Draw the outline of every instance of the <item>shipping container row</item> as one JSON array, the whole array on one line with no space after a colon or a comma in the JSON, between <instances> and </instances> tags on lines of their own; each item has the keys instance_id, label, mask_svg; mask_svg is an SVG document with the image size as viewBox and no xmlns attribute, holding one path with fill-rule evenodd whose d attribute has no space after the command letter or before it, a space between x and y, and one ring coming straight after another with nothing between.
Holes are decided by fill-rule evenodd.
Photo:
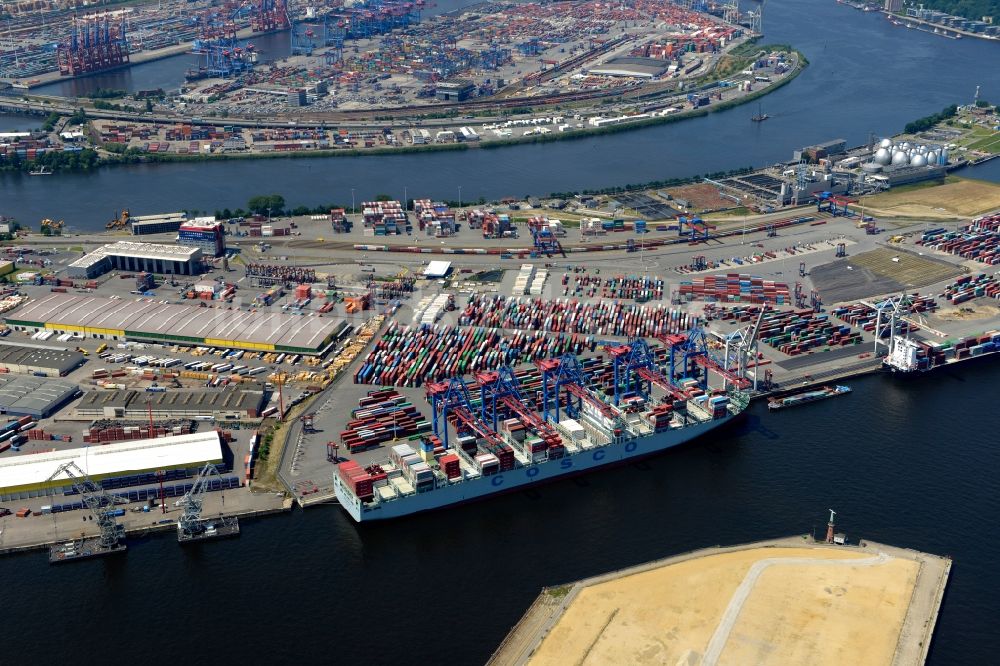
<instances>
[{"instance_id":1,"label":"shipping container row","mask_svg":"<svg viewBox=\"0 0 1000 666\"><path fill-rule=\"evenodd\" d=\"M916 244L990 265L1000 265L1000 213L976 219L972 223L965 225L954 231L950 231L944 228L937 228L925 231Z\"/></svg>"},{"instance_id":2,"label":"shipping container row","mask_svg":"<svg viewBox=\"0 0 1000 666\"><path fill-rule=\"evenodd\" d=\"M658 305L650 306L609 301L586 303L573 299L546 299L473 294L459 321L461 326L481 326L528 331L541 331L606 336L630 336L652 337L685 331L700 323L699 318L684 311Z\"/></svg>"}]
</instances>

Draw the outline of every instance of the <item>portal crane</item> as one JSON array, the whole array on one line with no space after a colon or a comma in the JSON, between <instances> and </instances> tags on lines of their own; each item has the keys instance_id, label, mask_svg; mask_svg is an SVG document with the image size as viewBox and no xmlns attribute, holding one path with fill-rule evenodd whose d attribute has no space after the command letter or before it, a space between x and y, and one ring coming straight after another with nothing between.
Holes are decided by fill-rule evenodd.
<instances>
[{"instance_id":1,"label":"portal crane","mask_svg":"<svg viewBox=\"0 0 1000 666\"><path fill-rule=\"evenodd\" d=\"M546 421L560 422L560 394L564 388L567 394L566 411L571 418L577 418L585 401L598 413L613 424L613 431L616 436L623 432L624 424L621 414L618 410L602 401L589 390L589 381L577 357L572 354L566 354L557 359L544 359L536 361L536 365L542 373L543 391L543 416Z\"/></svg>"},{"instance_id":2,"label":"portal crane","mask_svg":"<svg viewBox=\"0 0 1000 666\"><path fill-rule=\"evenodd\" d=\"M49 477L47 481L55 481L61 476L71 481L73 490L81 496L84 504L93 515L100 530L100 546L104 549L111 550L120 548L125 535L125 527L117 522L114 515L117 505L127 503L126 499L108 493L72 460L59 466L53 474Z\"/></svg>"},{"instance_id":3,"label":"portal crane","mask_svg":"<svg viewBox=\"0 0 1000 666\"><path fill-rule=\"evenodd\" d=\"M499 370L477 373L476 378L480 386L482 406L482 422L491 424L495 433L498 425L498 407L503 407L518 417L528 427L534 430L549 447L561 444L561 437L550 424L524 405L518 386L519 382L509 367L503 367Z\"/></svg>"},{"instance_id":4,"label":"portal crane","mask_svg":"<svg viewBox=\"0 0 1000 666\"><path fill-rule=\"evenodd\" d=\"M183 508L183 513L177 522L178 540L190 539L204 534L208 530L215 527L214 523L208 523L202 519L204 496L215 480L222 488L222 478L215 464L211 463L206 463L199 473L190 490L174 504ZM226 518L223 522L227 524L234 522L236 518Z\"/></svg>"},{"instance_id":5,"label":"portal crane","mask_svg":"<svg viewBox=\"0 0 1000 666\"><path fill-rule=\"evenodd\" d=\"M433 415L432 421L434 434L441 438L445 447L449 448L448 415L453 415L458 422L483 439L492 447L498 447L503 446L495 431L491 431L487 424L481 422L474 415L471 398L464 381L459 378L451 378L445 381L432 383L427 386L427 393L432 405Z\"/></svg>"},{"instance_id":6,"label":"portal crane","mask_svg":"<svg viewBox=\"0 0 1000 666\"><path fill-rule=\"evenodd\" d=\"M725 337L725 356L723 362L724 368L728 371L734 359L736 363L736 369L734 381L739 389L752 387L756 391L758 383L757 362L758 348L758 336L767 307L762 305L754 324L740 329ZM752 379L748 376L750 372L750 362L753 358Z\"/></svg>"}]
</instances>

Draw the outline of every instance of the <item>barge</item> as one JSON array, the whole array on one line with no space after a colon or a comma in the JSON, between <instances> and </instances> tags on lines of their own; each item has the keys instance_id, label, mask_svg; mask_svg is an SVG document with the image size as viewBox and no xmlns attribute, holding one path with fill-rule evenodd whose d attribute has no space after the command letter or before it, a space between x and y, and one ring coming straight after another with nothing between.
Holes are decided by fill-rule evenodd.
<instances>
[{"instance_id":1,"label":"barge","mask_svg":"<svg viewBox=\"0 0 1000 666\"><path fill-rule=\"evenodd\" d=\"M49 551L49 564L59 564L113 555L124 554L127 550L127 546L123 543L118 543L110 547L104 545L99 537L85 538L52 545Z\"/></svg>"},{"instance_id":2,"label":"barge","mask_svg":"<svg viewBox=\"0 0 1000 666\"><path fill-rule=\"evenodd\" d=\"M821 388L772 399L768 401L768 410L777 410L809 403L849 393L852 391L849 387L839 385L834 387L826 386Z\"/></svg>"}]
</instances>

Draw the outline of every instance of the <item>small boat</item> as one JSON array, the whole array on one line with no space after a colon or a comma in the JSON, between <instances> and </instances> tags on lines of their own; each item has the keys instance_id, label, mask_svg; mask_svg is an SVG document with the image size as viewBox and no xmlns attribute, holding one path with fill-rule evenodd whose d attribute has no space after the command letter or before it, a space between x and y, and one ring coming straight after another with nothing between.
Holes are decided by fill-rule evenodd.
<instances>
[{"instance_id":1,"label":"small boat","mask_svg":"<svg viewBox=\"0 0 1000 666\"><path fill-rule=\"evenodd\" d=\"M52 175L52 170L46 166L43 165L36 169L29 171L29 175L35 176L40 175Z\"/></svg>"},{"instance_id":2,"label":"small boat","mask_svg":"<svg viewBox=\"0 0 1000 666\"><path fill-rule=\"evenodd\" d=\"M763 113L761 109L761 105L759 103L758 108L758 113L751 117L752 122L761 122L768 119L769 116L765 113Z\"/></svg>"},{"instance_id":3,"label":"small boat","mask_svg":"<svg viewBox=\"0 0 1000 666\"><path fill-rule=\"evenodd\" d=\"M839 385L834 387L825 386L820 389L811 390L782 397L769 400L768 405L768 410L776 410L808 403L852 392L849 387Z\"/></svg>"}]
</instances>

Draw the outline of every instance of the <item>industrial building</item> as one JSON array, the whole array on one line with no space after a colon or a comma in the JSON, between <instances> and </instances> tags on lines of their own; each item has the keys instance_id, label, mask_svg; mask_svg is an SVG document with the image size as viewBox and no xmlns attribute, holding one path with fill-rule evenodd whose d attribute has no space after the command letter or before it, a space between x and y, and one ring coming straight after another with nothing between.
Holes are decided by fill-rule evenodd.
<instances>
[{"instance_id":1,"label":"industrial building","mask_svg":"<svg viewBox=\"0 0 1000 666\"><path fill-rule=\"evenodd\" d=\"M48 417L81 393L78 385L66 381L39 377L0 375L0 413L21 416L30 416L40 418Z\"/></svg>"},{"instance_id":2,"label":"industrial building","mask_svg":"<svg viewBox=\"0 0 1000 666\"><path fill-rule=\"evenodd\" d=\"M223 452L218 431L211 430L206 432L118 443L17 456L0 459L0 501L7 501L57 495L72 489L72 482L65 472L50 481L61 465L72 461L95 482L115 477L179 470L193 475L207 463L223 463Z\"/></svg>"},{"instance_id":3,"label":"industrial building","mask_svg":"<svg viewBox=\"0 0 1000 666\"><path fill-rule=\"evenodd\" d=\"M138 216L130 218L129 223L132 235L143 235L175 232L179 231L181 224L186 221L186 214L181 212L143 216Z\"/></svg>"},{"instance_id":4,"label":"industrial building","mask_svg":"<svg viewBox=\"0 0 1000 666\"><path fill-rule=\"evenodd\" d=\"M441 101L464 101L473 95L475 89L475 85L472 81L460 79L442 81L436 84L436 98Z\"/></svg>"},{"instance_id":5,"label":"industrial building","mask_svg":"<svg viewBox=\"0 0 1000 666\"><path fill-rule=\"evenodd\" d=\"M91 279L112 270L138 272L142 271L159 274L197 275L201 273L202 265L202 252L200 248L126 241L122 241L105 245L81 257L70 264L67 269L67 276L72 279Z\"/></svg>"},{"instance_id":6,"label":"industrial building","mask_svg":"<svg viewBox=\"0 0 1000 666\"><path fill-rule=\"evenodd\" d=\"M662 59L641 57L620 57L611 59L604 64L588 69L590 74L609 76L616 76L642 78L655 78L663 75L667 70L670 62Z\"/></svg>"},{"instance_id":7,"label":"industrial building","mask_svg":"<svg viewBox=\"0 0 1000 666\"><path fill-rule=\"evenodd\" d=\"M211 417L220 421L258 418L264 406L266 395L259 386L257 390L173 391L156 393L130 390L94 391L87 392L76 408L77 415L82 417L145 420L151 414L154 419L169 419L189 417Z\"/></svg>"},{"instance_id":8,"label":"industrial building","mask_svg":"<svg viewBox=\"0 0 1000 666\"><path fill-rule=\"evenodd\" d=\"M5 343L0 343L0 369L6 372L24 374L33 374L37 376L58 377L66 375L73 370L83 364L85 357L81 352L42 347L24 346Z\"/></svg>"},{"instance_id":9,"label":"industrial building","mask_svg":"<svg viewBox=\"0 0 1000 666\"><path fill-rule=\"evenodd\" d=\"M5 316L6 324L16 330L46 330L80 333L87 337L103 339L219 347L259 351L275 351L314 355L319 354L346 329L346 321L337 318L222 308L205 308L140 300L115 299L91 296L52 293L36 301L32 301Z\"/></svg>"},{"instance_id":10,"label":"industrial building","mask_svg":"<svg viewBox=\"0 0 1000 666\"><path fill-rule=\"evenodd\" d=\"M215 257L222 256L225 252L224 228L221 222L216 221L214 217L206 217L183 222L178 229L177 243L182 246L199 248L204 256Z\"/></svg>"},{"instance_id":11,"label":"industrial building","mask_svg":"<svg viewBox=\"0 0 1000 666\"><path fill-rule=\"evenodd\" d=\"M796 161L804 160L811 163L817 163L822 159L845 152L847 148L847 143L845 139L836 139L793 151L793 160Z\"/></svg>"}]
</instances>

